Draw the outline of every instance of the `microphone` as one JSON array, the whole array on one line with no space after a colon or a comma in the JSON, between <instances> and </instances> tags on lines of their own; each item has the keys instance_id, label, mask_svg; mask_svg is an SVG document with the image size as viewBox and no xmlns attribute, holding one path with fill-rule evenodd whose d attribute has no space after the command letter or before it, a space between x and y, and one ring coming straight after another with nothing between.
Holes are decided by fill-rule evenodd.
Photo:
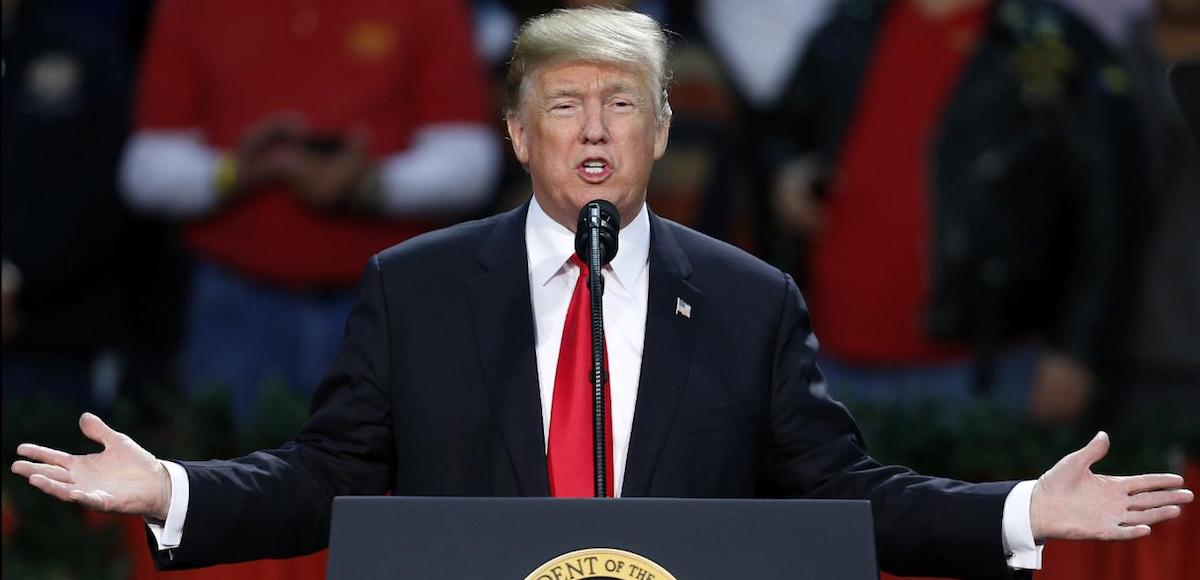
<instances>
[{"instance_id":1,"label":"microphone","mask_svg":"<svg viewBox=\"0 0 1200 580\"><path fill-rule=\"evenodd\" d=\"M595 497L607 497L607 455L605 441L605 388L605 351L602 296L604 290L602 267L613 259L617 252L620 220L617 208L608 201L598 199L587 203L581 210L577 224L575 246L576 252L580 259L588 265L589 273L588 286L590 303L592 348L592 367L590 376L593 388L593 422Z\"/></svg>"},{"instance_id":2,"label":"microphone","mask_svg":"<svg viewBox=\"0 0 1200 580\"><path fill-rule=\"evenodd\" d=\"M597 199L588 203L581 209L577 224L575 243L576 253L583 262L592 266L591 257L595 240L599 241L599 265L602 266L610 262L616 254L618 249L618 235L620 227L619 211L612 203L601 199Z\"/></svg>"}]
</instances>

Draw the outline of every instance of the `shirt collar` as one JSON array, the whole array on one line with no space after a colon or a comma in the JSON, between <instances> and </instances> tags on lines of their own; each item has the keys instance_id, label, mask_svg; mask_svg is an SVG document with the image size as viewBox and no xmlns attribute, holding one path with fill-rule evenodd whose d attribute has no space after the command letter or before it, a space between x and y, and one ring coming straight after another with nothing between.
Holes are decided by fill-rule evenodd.
<instances>
[{"instance_id":1,"label":"shirt collar","mask_svg":"<svg viewBox=\"0 0 1200 580\"><path fill-rule=\"evenodd\" d=\"M560 272L567 261L574 253L575 236L573 232L556 222L545 213L534 196L531 200L526 222L525 233L531 283L544 285ZM627 290L633 287L644 270L648 257L650 233L648 212L643 202L637 217L620 231L618 251L611 263L604 267L612 273L617 283Z\"/></svg>"}]
</instances>

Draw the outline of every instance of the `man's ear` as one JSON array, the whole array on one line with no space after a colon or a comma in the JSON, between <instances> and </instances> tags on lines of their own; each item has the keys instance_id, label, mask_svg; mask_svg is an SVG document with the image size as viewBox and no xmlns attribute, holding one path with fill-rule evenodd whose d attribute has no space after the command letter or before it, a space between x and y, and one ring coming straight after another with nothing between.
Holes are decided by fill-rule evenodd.
<instances>
[{"instance_id":1,"label":"man's ear","mask_svg":"<svg viewBox=\"0 0 1200 580\"><path fill-rule=\"evenodd\" d=\"M529 156L524 125L518 115L513 112L506 113L506 125L510 140L516 157L522 165L527 165L529 160Z\"/></svg>"},{"instance_id":2,"label":"man's ear","mask_svg":"<svg viewBox=\"0 0 1200 580\"><path fill-rule=\"evenodd\" d=\"M665 153L668 142L670 125L671 121L671 116L667 116L656 129L654 149L654 159L659 161Z\"/></svg>"}]
</instances>

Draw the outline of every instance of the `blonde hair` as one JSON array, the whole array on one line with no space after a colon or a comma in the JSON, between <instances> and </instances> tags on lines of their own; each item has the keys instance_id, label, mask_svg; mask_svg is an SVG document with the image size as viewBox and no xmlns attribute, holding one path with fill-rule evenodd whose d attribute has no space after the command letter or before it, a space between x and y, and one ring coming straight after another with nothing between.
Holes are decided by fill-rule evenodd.
<instances>
[{"instance_id":1,"label":"blonde hair","mask_svg":"<svg viewBox=\"0 0 1200 580\"><path fill-rule=\"evenodd\" d=\"M531 19L522 25L516 36L506 79L508 115L519 111L529 84L541 66L576 60L598 62L622 66L646 77L654 95L654 109L659 125L672 115L666 90L671 75L666 64L668 49L667 33L655 20L643 14L614 8L589 7L576 9L559 9Z\"/></svg>"}]
</instances>

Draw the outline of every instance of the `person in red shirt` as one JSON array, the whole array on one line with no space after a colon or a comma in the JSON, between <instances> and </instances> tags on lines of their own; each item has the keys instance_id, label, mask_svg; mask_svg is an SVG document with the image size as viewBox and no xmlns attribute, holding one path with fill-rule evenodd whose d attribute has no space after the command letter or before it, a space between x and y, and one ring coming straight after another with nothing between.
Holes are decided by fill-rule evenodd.
<instances>
[{"instance_id":1,"label":"person in red shirt","mask_svg":"<svg viewBox=\"0 0 1200 580\"><path fill-rule=\"evenodd\" d=\"M480 208L488 200L500 160L499 143L487 123L488 99L482 68L476 60L467 10L460 1L408 0L357 0L344 2L273 0L258 2L165 0L158 8L142 68L134 134L126 148L120 178L127 202L136 209L183 220L185 243L197 257L185 332L184 383L189 390L218 385L231 388L237 418L244 421L253 411L259 384L269 380L310 389L333 358L361 265L372 253Z\"/></svg>"},{"instance_id":2,"label":"person in red shirt","mask_svg":"<svg viewBox=\"0 0 1200 580\"><path fill-rule=\"evenodd\" d=\"M811 238L808 297L825 354L823 368L842 396L892 402L933 398L954 406L973 401L981 391L1013 411L1028 408L1037 420L1065 421L1079 418L1086 407L1103 354L1120 276L1120 205L1130 174L1117 158L1120 71L1092 33L1062 9L1038 0L867 0L846 4L816 38L781 109L779 126L792 156L781 167L775 196L777 215L782 225Z\"/></svg>"}]
</instances>

